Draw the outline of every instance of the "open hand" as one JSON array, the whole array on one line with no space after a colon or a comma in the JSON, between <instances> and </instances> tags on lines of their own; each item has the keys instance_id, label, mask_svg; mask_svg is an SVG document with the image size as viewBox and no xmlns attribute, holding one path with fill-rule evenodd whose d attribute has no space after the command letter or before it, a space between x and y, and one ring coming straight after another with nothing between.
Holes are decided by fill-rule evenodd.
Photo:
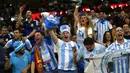
<instances>
[{"instance_id":1,"label":"open hand","mask_svg":"<svg viewBox=\"0 0 130 73\"><path fill-rule=\"evenodd\" d=\"M19 12L23 12L24 8L25 10L26 4L25 4L21 6L19 10L21 11Z\"/></svg>"}]
</instances>

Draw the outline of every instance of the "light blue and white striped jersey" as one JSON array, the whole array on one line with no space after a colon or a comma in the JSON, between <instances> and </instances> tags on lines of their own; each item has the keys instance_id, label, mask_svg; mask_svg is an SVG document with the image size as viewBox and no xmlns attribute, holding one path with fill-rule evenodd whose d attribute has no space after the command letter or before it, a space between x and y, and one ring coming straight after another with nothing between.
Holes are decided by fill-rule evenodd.
<instances>
[{"instance_id":1,"label":"light blue and white striped jersey","mask_svg":"<svg viewBox=\"0 0 130 73\"><path fill-rule=\"evenodd\" d=\"M106 52L110 52L113 51L113 52L118 50L129 49L130 49L130 40L128 40L124 39L124 43L121 45L116 41L114 42L109 46L108 47L106 50Z\"/></svg>"},{"instance_id":2,"label":"light blue and white striped jersey","mask_svg":"<svg viewBox=\"0 0 130 73\"><path fill-rule=\"evenodd\" d=\"M98 54L105 52L105 48L106 50L105 46L101 45L102 44L95 43L95 47L93 51L91 52L90 52L86 50L83 51L85 51L84 54L84 58L90 58L91 55L96 56ZM85 49L87 49L86 47Z\"/></svg>"},{"instance_id":3,"label":"light blue and white striped jersey","mask_svg":"<svg viewBox=\"0 0 130 73\"><path fill-rule=\"evenodd\" d=\"M39 47L43 61L49 61L47 62L44 62L44 66L46 71L50 71L56 69L58 66L57 61L54 54L54 46L52 42L52 40L50 36L46 36L45 38L44 36L44 39L40 45L39 43ZM33 51L32 57L32 61L35 62L34 55L34 51L35 53L34 48L33 46L32 53ZM47 60L50 60L51 58L51 61L50 61Z\"/></svg>"},{"instance_id":4,"label":"light blue and white striped jersey","mask_svg":"<svg viewBox=\"0 0 130 73\"><path fill-rule=\"evenodd\" d=\"M99 21L99 18L96 18L92 19L92 21L95 28L96 23Z\"/></svg>"},{"instance_id":5,"label":"light blue and white striped jersey","mask_svg":"<svg viewBox=\"0 0 130 73\"><path fill-rule=\"evenodd\" d=\"M7 48L13 47L13 43L17 42L13 39L9 40L5 45L6 49ZM28 50L32 49L32 46L29 40L27 38L25 41L25 46ZM22 42L22 41L21 40L21 42Z\"/></svg>"},{"instance_id":6,"label":"light blue and white striped jersey","mask_svg":"<svg viewBox=\"0 0 130 73\"><path fill-rule=\"evenodd\" d=\"M114 68L113 66L114 70L114 73L129 73L129 56L121 56L119 57L115 57L112 59L113 61L114 66L113 64Z\"/></svg>"},{"instance_id":7,"label":"light blue and white striped jersey","mask_svg":"<svg viewBox=\"0 0 130 73\"><path fill-rule=\"evenodd\" d=\"M58 56L58 69L63 70L76 70L77 68L75 63L74 63L73 59L74 55L73 57L73 51L72 47L74 47L75 46L77 51L79 52L79 51L78 47L76 43L72 41L68 42L65 42L59 39L58 40L58 41L56 45L57 46Z\"/></svg>"},{"instance_id":8,"label":"light blue and white striped jersey","mask_svg":"<svg viewBox=\"0 0 130 73\"><path fill-rule=\"evenodd\" d=\"M97 56L97 55L102 53L105 52L105 48L106 50L105 46L101 45L102 44L95 43L95 47L93 51L91 52L84 50L84 56L85 60L86 60L93 56L93 57ZM85 68L87 66L89 62L85 61L85 66L86 64ZM86 47L85 49L87 49Z\"/></svg>"},{"instance_id":9,"label":"light blue and white striped jersey","mask_svg":"<svg viewBox=\"0 0 130 73\"><path fill-rule=\"evenodd\" d=\"M110 22L105 19L101 20L100 20L95 24L94 31L98 32L96 34L96 38L98 42L102 44L103 42L103 36L105 32L110 30L111 28L112 30L112 25L109 23Z\"/></svg>"}]
</instances>

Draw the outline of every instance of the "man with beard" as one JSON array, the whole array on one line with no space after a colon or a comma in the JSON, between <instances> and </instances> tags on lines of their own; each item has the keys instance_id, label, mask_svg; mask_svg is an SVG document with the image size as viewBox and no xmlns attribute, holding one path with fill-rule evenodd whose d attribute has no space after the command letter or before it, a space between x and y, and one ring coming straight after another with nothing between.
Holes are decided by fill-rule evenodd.
<instances>
[{"instance_id":1,"label":"man with beard","mask_svg":"<svg viewBox=\"0 0 130 73\"><path fill-rule=\"evenodd\" d=\"M26 73L30 72L28 71L30 68L31 57L30 53L26 50L25 49L25 43L21 42L22 41L18 41L14 43L13 46L15 50L14 51L10 53L10 58L8 57L6 57L6 61L5 68L7 71L10 67L12 69L12 73Z\"/></svg>"},{"instance_id":2,"label":"man with beard","mask_svg":"<svg viewBox=\"0 0 130 73\"><path fill-rule=\"evenodd\" d=\"M53 41L57 48L58 54L58 62L59 60L58 65L58 69L59 69L58 73L77 73L77 69L75 61L76 63L79 59L79 55L78 57L79 53L79 49L76 43L72 41L71 42L71 38L70 27L67 25L62 25L60 28L61 33L63 38L62 39L62 40L58 38L57 37L53 31L52 29L48 29L49 33L49 35L51 35Z\"/></svg>"},{"instance_id":3,"label":"man with beard","mask_svg":"<svg viewBox=\"0 0 130 73\"><path fill-rule=\"evenodd\" d=\"M4 48L6 51L6 56L9 57L9 55L13 50L14 52L13 44L18 41L20 41L25 43L25 46L27 50L31 51L32 46L29 40L27 38L24 42L23 40L22 38L23 38L22 34L20 29L14 29L13 34L14 32L14 38L9 40L2 49ZM10 71L10 70L9 69L9 71Z\"/></svg>"},{"instance_id":4,"label":"man with beard","mask_svg":"<svg viewBox=\"0 0 130 73\"><path fill-rule=\"evenodd\" d=\"M86 62L84 63L86 63L85 66L85 68L88 64L90 60L90 57L93 57L101 53L105 52L105 46L102 45L94 42L95 41L91 38L86 38L84 41L84 45L87 50L86 52L84 49L84 57Z\"/></svg>"},{"instance_id":5,"label":"man with beard","mask_svg":"<svg viewBox=\"0 0 130 73\"><path fill-rule=\"evenodd\" d=\"M9 31L7 26L3 26L2 29L2 31L0 37L0 46L2 46L3 47L6 43L7 42L14 37L12 36L14 35L9 34Z\"/></svg>"},{"instance_id":6,"label":"man with beard","mask_svg":"<svg viewBox=\"0 0 130 73\"><path fill-rule=\"evenodd\" d=\"M115 32L116 36L116 41L114 42L109 46L108 47L106 50L108 52L114 51L113 52L118 50L129 49L130 47L130 41L125 39L124 37L124 33L122 28L121 27L117 27L116 30L116 34Z\"/></svg>"}]
</instances>

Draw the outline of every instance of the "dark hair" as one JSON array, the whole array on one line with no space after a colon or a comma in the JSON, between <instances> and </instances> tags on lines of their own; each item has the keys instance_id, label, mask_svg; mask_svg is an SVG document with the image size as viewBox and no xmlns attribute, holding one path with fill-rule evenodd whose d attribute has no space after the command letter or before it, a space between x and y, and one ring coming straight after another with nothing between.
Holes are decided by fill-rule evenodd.
<instances>
[{"instance_id":1,"label":"dark hair","mask_svg":"<svg viewBox=\"0 0 130 73\"><path fill-rule=\"evenodd\" d=\"M6 25L3 26L1 27L8 30L8 26L4 26Z\"/></svg>"},{"instance_id":2,"label":"dark hair","mask_svg":"<svg viewBox=\"0 0 130 73\"><path fill-rule=\"evenodd\" d=\"M94 39L87 37L89 38L85 38L83 42L85 46L86 45L93 45L94 43Z\"/></svg>"},{"instance_id":3,"label":"dark hair","mask_svg":"<svg viewBox=\"0 0 130 73\"><path fill-rule=\"evenodd\" d=\"M19 28L15 28L13 31L19 30L20 34L21 32L21 30Z\"/></svg>"},{"instance_id":4,"label":"dark hair","mask_svg":"<svg viewBox=\"0 0 130 73\"><path fill-rule=\"evenodd\" d=\"M101 12L104 13L104 11L102 10L98 12L101 13Z\"/></svg>"},{"instance_id":5,"label":"dark hair","mask_svg":"<svg viewBox=\"0 0 130 73\"><path fill-rule=\"evenodd\" d=\"M44 36L45 36L45 33L43 31L39 30L38 30L34 33L38 33L37 32Z\"/></svg>"},{"instance_id":6,"label":"dark hair","mask_svg":"<svg viewBox=\"0 0 130 73\"><path fill-rule=\"evenodd\" d=\"M103 36L103 43L106 43L107 39L106 41L106 37L105 37L107 32L109 32L111 37L110 43L111 42L112 43L113 42L113 38L111 32L110 31L106 31Z\"/></svg>"}]
</instances>

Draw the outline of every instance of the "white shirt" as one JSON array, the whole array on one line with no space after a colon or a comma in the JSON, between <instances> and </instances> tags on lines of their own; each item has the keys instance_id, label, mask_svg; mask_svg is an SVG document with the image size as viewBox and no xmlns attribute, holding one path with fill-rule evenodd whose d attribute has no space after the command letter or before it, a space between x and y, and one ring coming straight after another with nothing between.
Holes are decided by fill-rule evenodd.
<instances>
[{"instance_id":1,"label":"white shirt","mask_svg":"<svg viewBox=\"0 0 130 73\"><path fill-rule=\"evenodd\" d=\"M79 23L77 25L78 29L77 30L77 42L80 46L81 43L82 45L84 40L87 36L88 35L92 34L93 31L91 27L88 28L88 32L86 36L86 32L85 27L81 27Z\"/></svg>"}]
</instances>

